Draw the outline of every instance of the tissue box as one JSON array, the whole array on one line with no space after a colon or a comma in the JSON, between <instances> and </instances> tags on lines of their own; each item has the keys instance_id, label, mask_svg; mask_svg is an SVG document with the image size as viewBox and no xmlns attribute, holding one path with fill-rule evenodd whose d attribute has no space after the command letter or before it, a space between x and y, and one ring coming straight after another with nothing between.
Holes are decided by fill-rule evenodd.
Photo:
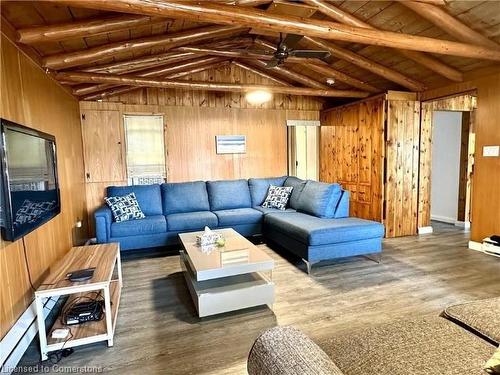
<instances>
[{"instance_id":1,"label":"tissue box","mask_svg":"<svg viewBox=\"0 0 500 375\"><path fill-rule=\"evenodd\" d=\"M196 238L197 244L199 246L206 246L215 244L218 240L222 238L222 235L211 231L209 230L205 230L205 231L202 235L198 235Z\"/></svg>"}]
</instances>

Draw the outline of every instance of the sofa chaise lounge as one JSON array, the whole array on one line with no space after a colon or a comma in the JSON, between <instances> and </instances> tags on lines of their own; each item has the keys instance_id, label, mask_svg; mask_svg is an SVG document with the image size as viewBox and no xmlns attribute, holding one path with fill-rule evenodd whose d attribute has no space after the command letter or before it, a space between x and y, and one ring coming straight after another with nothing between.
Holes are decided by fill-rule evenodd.
<instances>
[{"instance_id":1,"label":"sofa chaise lounge","mask_svg":"<svg viewBox=\"0 0 500 375\"><path fill-rule=\"evenodd\" d=\"M114 223L111 210L105 204L94 213L97 243L119 242L122 250L149 248L177 244L179 233L202 230L206 226L213 229L230 227L246 237L261 235L300 257L306 262L309 272L312 264L320 261L359 255L381 253L384 226L377 222L349 217L349 193L338 184L329 184L287 176L272 178L252 178L248 180L203 181L130 186L111 186L107 188L107 196L121 196L133 192L146 218ZM270 185L293 187L288 206L285 210L262 207Z\"/></svg>"},{"instance_id":2,"label":"sofa chaise lounge","mask_svg":"<svg viewBox=\"0 0 500 375\"><path fill-rule=\"evenodd\" d=\"M266 331L255 341L248 358L248 375L412 375L488 375L482 368L493 354L500 343L500 297L449 306L440 316L426 316L403 319L366 328L362 328L341 334L335 334L317 344L300 331L292 327L276 327Z\"/></svg>"}]
</instances>

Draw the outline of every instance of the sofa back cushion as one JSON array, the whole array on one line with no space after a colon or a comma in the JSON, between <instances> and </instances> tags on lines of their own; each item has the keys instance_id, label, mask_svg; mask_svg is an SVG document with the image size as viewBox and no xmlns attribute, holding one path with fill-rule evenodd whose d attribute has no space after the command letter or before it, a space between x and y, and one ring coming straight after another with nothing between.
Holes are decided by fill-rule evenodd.
<instances>
[{"instance_id":1,"label":"sofa back cushion","mask_svg":"<svg viewBox=\"0 0 500 375\"><path fill-rule=\"evenodd\" d=\"M339 184L331 184L313 181L307 181L307 182L302 191L299 198L297 210L309 214L322 218L333 218L337 207L338 202L341 196L341 188Z\"/></svg>"},{"instance_id":2,"label":"sofa back cushion","mask_svg":"<svg viewBox=\"0 0 500 375\"><path fill-rule=\"evenodd\" d=\"M107 197L118 196L124 196L131 193L134 193L142 211L146 216L155 215L162 215L162 202L161 198L160 185L156 184L152 185L117 186L111 186L107 187L106 195Z\"/></svg>"},{"instance_id":3,"label":"sofa back cushion","mask_svg":"<svg viewBox=\"0 0 500 375\"><path fill-rule=\"evenodd\" d=\"M209 181L206 183L207 185L208 196L211 210L214 211L239 208L250 208L252 203L251 200L250 192L247 180L241 179L239 180Z\"/></svg>"},{"instance_id":4,"label":"sofa back cushion","mask_svg":"<svg viewBox=\"0 0 500 375\"><path fill-rule=\"evenodd\" d=\"M305 185L307 181L301 179L294 176L290 176L288 177L287 177L284 183L285 188L286 187L293 187L293 188L289 201L289 206L294 209L297 209L300 196Z\"/></svg>"},{"instance_id":5,"label":"sofa back cushion","mask_svg":"<svg viewBox=\"0 0 500 375\"><path fill-rule=\"evenodd\" d=\"M179 213L203 211L209 211L210 209L206 184L204 181L194 181L196 182L174 183L166 183L161 185L161 190L163 205L163 214L167 215L175 213Z\"/></svg>"},{"instance_id":6,"label":"sofa back cushion","mask_svg":"<svg viewBox=\"0 0 500 375\"><path fill-rule=\"evenodd\" d=\"M248 181L251 197L252 202L252 206L261 206L265 199L267 195L270 185L278 186L282 186L285 181L287 177L283 175L282 177L268 178L250 178Z\"/></svg>"}]
</instances>

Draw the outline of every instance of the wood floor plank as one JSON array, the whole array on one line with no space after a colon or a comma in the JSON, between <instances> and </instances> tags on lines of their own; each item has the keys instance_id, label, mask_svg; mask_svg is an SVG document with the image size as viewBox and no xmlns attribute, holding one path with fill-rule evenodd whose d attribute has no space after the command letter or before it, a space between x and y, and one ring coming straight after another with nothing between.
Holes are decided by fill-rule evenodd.
<instances>
[{"instance_id":1,"label":"wood floor plank","mask_svg":"<svg viewBox=\"0 0 500 375\"><path fill-rule=\"evenodd\" d=\"M363 257L343 259L314 269L312 278L304 273L304 264L278 250L274 251L264 244L259 245L275 259L277 265L272 275L276 286L276 300L273 313L266 307L254 308L199 320L180 270L178 255L165 256L160 253L128 256L123 255L123 271L124 285L114 344L112 348L99 344L78 348L74 354L60 362L58 366L99 366L104 374L201 374L205 375L246 374L246 358L254 340L263 330L278 325L294 325L317 340L364 325L374 324L411 315L438 314L449 304L500 295L500 259L467 249L468 233L449 225L435 224L435 234L385 239L382 263L378 264ZM34 342L22 360L23 365L38 361L37 346Z\"/></svg>"}]
</instances>

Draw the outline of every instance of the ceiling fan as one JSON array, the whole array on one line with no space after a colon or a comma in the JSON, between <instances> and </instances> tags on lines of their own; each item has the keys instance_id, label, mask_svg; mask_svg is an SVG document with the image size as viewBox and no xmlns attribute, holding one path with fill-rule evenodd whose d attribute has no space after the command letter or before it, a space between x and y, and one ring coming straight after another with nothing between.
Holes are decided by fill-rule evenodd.
<instances>
[{"instance_id":1,"label":"ceiling fan","mask_svg":"<svg viewBox=\"0 0 500 375\"><path fill-rule=\"evenodd\" d=\"M294 49L294 47L304 36L293 34L287 34L284 39L282 33L280 33L280 38L275 51L247 49L244 51L267 56L272 55L272 59L267 64L266 68L273 68L284 63L287 58L291 56L303 58L310 58L323 59L327 58L331 55L328 51L316 50L312 50Z\"/></svg>"}]
</instances>

